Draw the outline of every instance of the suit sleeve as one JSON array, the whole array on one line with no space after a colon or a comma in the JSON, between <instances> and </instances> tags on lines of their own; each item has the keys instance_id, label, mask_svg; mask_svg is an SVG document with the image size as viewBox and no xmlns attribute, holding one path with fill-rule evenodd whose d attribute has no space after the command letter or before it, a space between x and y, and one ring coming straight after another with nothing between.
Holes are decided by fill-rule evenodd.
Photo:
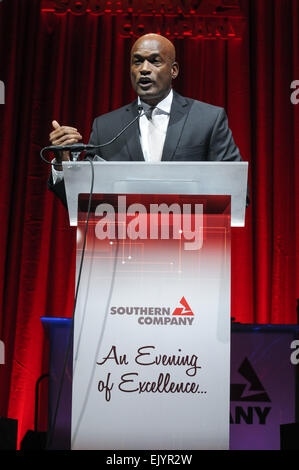
<instances>
[{"instance_id":1,"label":"suit sleeve","mask_svg":"<svg viewBox=\"0 0 299 470\"><path fill-rule=\"evenodd\" d=\"M226 113L224 109L221 109L216 120L212 131L210 143L209 158L210 160L219 161L234 162L238 162L242 161L239 149L236 145L233 138L232 133L229 127ZM249 185L247 185L247 191L246 206L248 206L250 202Z\"/></svg>"},{"instance_id":2,"label":"suit sleeve","mask_svg":"<svg viewBox=\"0 0 299 470\"><path fill-rule=\"evenodd\" d=\"M64 180L62 180L58 182L55 184L53 184L52 172L51 170L48 180L48 189L54 193L61 201L63 205L67 208L67 204L65 188Z\"/></svg>"},{"instance_id":3,"label":"suit sleeve","mask_svg":"<svg viewBox=\"0 0 299 470\"><path fill-rule=\"evenodd\" d=\"M210 141L209 159L215 161L242 161L242 159L238 148L235 143L233 138L232 133L228 125L228 121L226 113L224 109L221 109L218 115L213 128Z\"/></svg>"},{"instance_id":4,"label":"suit sleeve","mask_svg":"<svg viewBox=\"0 0 299 470\"><path fill-rule=\"evenodd\" d=\"M99 143L98 132L97 127L97 119L96 119L93 121L92 128L89 140L89 144L94 145L98 145Z\"/></svg>"}]
</instances>

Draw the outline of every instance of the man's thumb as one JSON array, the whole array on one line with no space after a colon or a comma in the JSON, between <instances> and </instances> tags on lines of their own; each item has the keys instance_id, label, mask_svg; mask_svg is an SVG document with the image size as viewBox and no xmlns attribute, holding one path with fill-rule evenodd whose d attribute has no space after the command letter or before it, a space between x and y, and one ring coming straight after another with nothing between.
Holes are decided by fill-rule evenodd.
<instances>
[{"instance_id":1,"label":"man's thumb","mask_svg":"<svg viewBox=\"0 0 299 470\"><path fill-rule=\"evenodd\" d=\"M55 120L53 120L52 123L53 128L56 129L60 127L60 124Z\"/></svg>"}]
</instances>

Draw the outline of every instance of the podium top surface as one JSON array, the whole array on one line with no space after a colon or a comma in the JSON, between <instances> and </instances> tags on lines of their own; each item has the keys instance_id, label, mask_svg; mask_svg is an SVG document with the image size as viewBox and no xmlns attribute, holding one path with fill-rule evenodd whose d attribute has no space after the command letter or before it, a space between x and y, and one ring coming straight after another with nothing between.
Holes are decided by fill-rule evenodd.
<instances>
[{"instance_id":1,"label":"podium top surface","mask_svg":"<svg viewBox=\"0 0 299 470\"><path fill-rule=\"evenodd\" d=\"M120 162L93 162L94 174L94 181L93 194L151 194L184 195L226 195L231 196L231 227L243 227L245 223L245 215L247 188L248 162L160 162L156 163L136 162ZM78 195L83 194L90 194L92 175L91 163L86 161L78 162L63 162L63 167L70 225L77 226L78 202Z\"/></svg>"}]
</instances>

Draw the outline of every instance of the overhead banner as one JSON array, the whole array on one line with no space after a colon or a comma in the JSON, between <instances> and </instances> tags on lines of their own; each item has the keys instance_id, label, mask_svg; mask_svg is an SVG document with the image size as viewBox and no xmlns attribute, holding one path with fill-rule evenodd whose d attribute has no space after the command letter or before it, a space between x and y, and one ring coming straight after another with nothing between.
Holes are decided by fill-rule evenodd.
<instances>
[{"instance_id":1,"label":"overhead banner","mask_svg":"<svg viewBox=\"0 0 299 470\"><path fill-rule=\"evenodd\" d=\"M117 17L116 24L118 33L123 37L133 37L150 32L162 34L170 38L181 38L186 37L208 39L239 39L243 36L243 32L246 24L246 17L239 0L178 0L174 1L168 0L161 1L155 0L83 0L79 1L73 0L43 0L41 4L41 11L45 13L60 15L72 14L77 16L89 14L95 16L110 15Z\"/></svg>"}]
</instances>

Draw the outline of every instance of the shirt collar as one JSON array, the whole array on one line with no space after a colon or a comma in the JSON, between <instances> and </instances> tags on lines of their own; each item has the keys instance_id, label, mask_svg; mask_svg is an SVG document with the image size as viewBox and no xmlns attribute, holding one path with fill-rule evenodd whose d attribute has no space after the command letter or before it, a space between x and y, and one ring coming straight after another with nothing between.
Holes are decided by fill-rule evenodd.
<instances>
[{"instance_id":1,"label":"shirt collar","mask_svg":"<svg viewBox=\"0 0 299 470\"><path fill-rule=\"evenodd\" d=\"M170 114L171 107L173 98L173 90L171 89L167 96L161 101L156 105L156 109L157 108L164 113L169 114ZM142 105L145 111L149 108L151 106L141 100L139 96L138 97L138 105Z\"/></svg>"}]
</instances>

